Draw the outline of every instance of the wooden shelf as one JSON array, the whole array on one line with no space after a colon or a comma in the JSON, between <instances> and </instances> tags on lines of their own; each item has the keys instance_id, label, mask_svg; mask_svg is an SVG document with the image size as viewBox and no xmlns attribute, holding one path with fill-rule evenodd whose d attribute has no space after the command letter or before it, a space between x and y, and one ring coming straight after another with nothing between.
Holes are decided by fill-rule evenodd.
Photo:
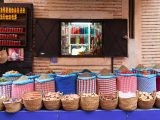
<instances>
[{"instance_id":1,"label":"wooden shelf","mask_svg":"<svg viewBox=\"0 0 160 120\"><path fill-rule=\"evenodd\" d=\"M0 32L0 34L25 34L25 32Z\"/></svg>"}]
</instances>

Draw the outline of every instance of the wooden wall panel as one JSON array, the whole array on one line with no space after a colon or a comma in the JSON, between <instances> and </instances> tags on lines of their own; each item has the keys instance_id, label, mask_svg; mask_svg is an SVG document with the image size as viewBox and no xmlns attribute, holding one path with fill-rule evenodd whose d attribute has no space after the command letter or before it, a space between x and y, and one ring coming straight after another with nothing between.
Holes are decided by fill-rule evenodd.
<instances>
[{"instance_id":1,"label":"wooden wall panel","mask_svg":"<svg viewBox=\"0 0 160 120\"><path fill-rule=\"evenodd\" d=\"M23 3L30 2L34 4L34 17L37 18L54 18L67 19L65 18L74 19L120 19L122 18L127 19L128 17L128 0L3 0L7 3ZM51 69L55 70L57 72L68 69L74 69L75 71L79 71L85 68L87 68L95 72L97 72L101 69L105 67L109 69L110 69L110 58L62 58L58 58L58 63L54 64L50 62L50 58L34 58L34 60L33 67L34 65L33 71L36 73L42 73L46 72ZM124 58L116 58L114 62L114 67L118 67L122 64L124 63Z\"/></svg>"},{"instance_id":2,"label":"wooden wall panel","mask_svg":"<svg viewBox=\"0 0 160 120\"><path fill-rule=\"evenodd\" d=\"M160 6L160 1L158 0L141 0L141 34L141 55L142 63L148 66L151 66L156 63L160 63Z\"/></svg>"}]
</instances>

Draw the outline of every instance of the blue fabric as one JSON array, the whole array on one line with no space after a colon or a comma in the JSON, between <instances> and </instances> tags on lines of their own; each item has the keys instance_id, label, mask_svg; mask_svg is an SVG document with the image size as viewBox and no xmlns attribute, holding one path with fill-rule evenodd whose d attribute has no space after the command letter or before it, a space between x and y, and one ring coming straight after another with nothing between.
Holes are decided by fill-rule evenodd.
<instances>
[{"instance_id":1,"label":"blue fabric","mask_svg":"<svg viewBox=\"0 0 160 120\"><path fill-rule=\"evenodd\" d=\"M0 82L0 85L11 85L12 83L12 81L8 81L4 82Z\"/></svg>"},{"instance_id":2,"label":"blue fabric","mask_svg":"<svg viewBox=\"0 0 160 120\"><path fill-rule=\"evenodd\" d=\"M155 74L151 74L147 75L137 74L137 77L141 77L148 78L153 78L157 76Z\"/></svg>"},{"instance_id":3,"label":"blue fabric","mask_svg":"<svg viewBox=\"0 0 160 120\"><path fill-rule=\"evenodd\" d=\"M10 77L21 77L23 75L21 74L3 74L3 77L7 77L5 78Z\"/></svg>"},{"instance_id":4,"label":"blue fabric","mask_svg":"<svg viewBox=\"0 0 160 120\"><path fill-rule=\"evenodd\" d=\"M39 78L41 76L39 75L31 75L33 76L28 76L28 79L32 79Z\"/></svg>"},{"instance_id":5,"label":"blue fabric","mask_svg":"<svg viewBox=\"0 0 160 120\"><path fill-rule=\"evenodd\" d=\"M57 74L48 74L48 76L54 78L56 75Z\"/></svg>"},{"instance_id":6,"label":"blue fabric","mask_svg":"<svg viewBox=\"0 0 160 120\"><path fill-rule=\"evenodd\" d=\"M136 74L117 74L120 76L127 76L125 77L129 76L127 77L132 76L136 76Z\"/></svg>"},{"instance_id":7,"label":"blue fabric","mask_svg":"<svg viewBox=\"0 0 160 120\"><path fill-rule=\"evenodd\" d=\"M78 79L81 80L89 80L97 78L95 77L97 76L87 77L82 77L78 76Z\"/></svg>"},{"instance_id":8,"label":"blue fabric","mask_svg":"<svg viewBox=\"0 0 160 120\"><path fill-rule=\"evenodd\" d=\"M33 83L35 81L31 79L27 79L29 80L19 81L14 81L13 84L20 85L28 84L29 83Z\"/></svg>"},{"instance_id":9,"label":"blue fabric","mask_svg":"<svg viewBox=\"0 0 160 120\"><path fill-rule=\"evenodd\" d=\"M52 81L54 81L54 78L51 78L40 80L37 78L36 77L35 81L41 83Z\"/></svg>"},{"instance_id":10,"label":"blue fabric","mask_svg":"<svg viewBox=\"0 0 160 120\"><path fill-rule=\"evenodd\" d=\"M103 79L107 79L116 78L116 76L112 75L108 76L104 76L98 75L97 78Z\"/></svg>"},{"instance_id":11,"label":"blue fabric","mask_svg":"<svg viewBox=\"0 0 160 120\"><path fill-rule=\"evenodd\" d=\"M149 77L139 76L137 82L137 86L139 91L145 92L149 92L150 93L154 91L156 91L156 76L152 77Z\"/></svg>"},{"instance_id":12,"label":"blue fabric","mask_svg":"<svg viewBox=\"0 0 160 120\"><path fill-rule=\"evenodd\" d=\"M56 91L59 92L57 91L62 92L64 93L62 94L76 94L76 82L77 78L76 74L72 74L68 75L56 75Z\"/></svg>"}]
</instances>

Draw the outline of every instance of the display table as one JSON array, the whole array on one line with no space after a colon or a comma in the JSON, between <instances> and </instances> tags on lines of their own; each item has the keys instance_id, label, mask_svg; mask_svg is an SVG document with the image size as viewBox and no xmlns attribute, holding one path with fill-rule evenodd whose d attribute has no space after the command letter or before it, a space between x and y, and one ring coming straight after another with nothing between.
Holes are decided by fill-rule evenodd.
<instances>
[{"instance_id":1,"label":"display table","mask_svg":"<svg viewBox=\"0 0 160 120\"><path fill-rule=\"evenodd\" d=\"M43 110L34 112L30 112L23 110L19 112L12 114L11 114L4 112L0 112L0 120L160 120L160 111L159 109L143 110L139 110L139 109L132 112L130 112L119 110L115 110L111 111L99 110L91 112L86 112L81 110L73 111L65 111L61 110L53 111L49 111Z\"/></svg>"}]
</instances>

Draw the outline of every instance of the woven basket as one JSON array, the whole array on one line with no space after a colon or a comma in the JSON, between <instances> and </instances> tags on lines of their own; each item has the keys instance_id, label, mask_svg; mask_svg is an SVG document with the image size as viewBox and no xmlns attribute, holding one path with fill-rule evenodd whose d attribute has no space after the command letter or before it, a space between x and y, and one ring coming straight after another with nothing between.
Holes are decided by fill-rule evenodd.
<instances>
[{"instance_id":1,"label":"woven basket","mask_svg":"<svg viewBox=\"0 0 160 120\"><path fill-rule=\"evenodd\" d=\"M55 100L49 101L43 100L43 103L46 109L49 110L56 110L60 109L61 105L61 103L60 99Z\"/></svg>"},{"instance_id":2,"label":"woven basket","mask_svg":"<svg viewBox=\"0 0 160 120\"><path fill-rule=\"evenodd\" d=\"M119 107L121 110L132 111L136 109L137 108L137 104L138 98L136 97L133 97L129 98L119 98Z\"/></svg>"},{"instance_id":3,"label":"woven basket","mask_svg":"<svg viewBox=\"0 0 160 120\"><path fill-rule=\"evenodd\" d=\"M103 96L100 97L100 107L105 110L113 110L117 108L118 102L118 96L117 94L116 98L112 99L103 99Z\"/></svg>"},{"instance_id":4,"label":"woven basket","mask_svg":"<svg viewBox=\"0 0 160 120\"><path fill-rule=\"evenodd\" d=\"M156 87L157 91L160 91L160 77L159 73L156 77Z\"/></svg>"},{"instance_id":5,"label":"woven basket","mask_svg":"<svg viewBox=\"0 0 160 120\"><path fill-rule=\"evenodd\" d=\"M60 109L61 105L61 102L60 97L61 97L59 94L59 99L47 100L43 98L43 103L46 109L49 110L56 110Z\"/></svg>"},{"instance_id":6,"label":"woven basket","mask_svg":"<svg viewBox=\"0 0 160 120\"><path fill-rule=\"evenodd\" d=\"M90 97L81 97L80 101L80 105L82 109L82 110L89 111L93 111L98 109L99 105L99 96L97 95L93 97L88 96Z\"/></svg>"},{"instance_id":7,"label":"woven basket","mask_svg":"<svg viewBox=\"0 0 160 120\"><path fill-rule=\"evenodd\" d=\"M146 76L138 74L137 87L139 91L151 93L151 92L156 91L156 75L152 74L150 75L146 75Z\"/></svg>"},{"instance_id":8,"label":"woven basket","mask_svg":"<svg viewBox=\"0 0 160 120\"><path fill-rule=\"evenodd\" d=\"M40 93L38 92L28 92L30 93L25 93L23 96L23 103L25 107L28 111L36 111L41 109L42 105L42 97Z\"/></svg>"},{"instance_id":9,"label":"woven basket","mask_svg":"<svg viewBox=\"0 0 160 120\"><path fill-rule=\"evenodd\" d=\"M152 93L153 99L149 101L143 101L140 99L138 99L138 107L141 109L152 109L154 105L156 98L156 92L154 92Z\"/></svg>"},{"instance_id":10,"label":"woven basket","mask_svg":"<svg viewBox=\"0 0 160 120\"><path fill-rule=\"evenodd\" d=\"M10 98L11 96L12 85L12 81L8 81L6 82L1 82L0 85L0 96L4 96Z\"/></svg>"},{"instance_id":11,"label":"woven basket","mask_svg":"<svg viewBox=\"0 0 160 120\"><path fill-rule=\"evenodd\" d=\"M4 106L3 102L7 100L7 98L0 98L0 111L4 110Z\"/></svg>"},{"instance_id":12,"label":"woven basket","mask_svg":"<svg viewBox=\"0 0 160 120\"><path fill-rule=\"evenodd\" d=\"M156 98L155 105L157 108L160 108L160 98Z\"/></svg>"},{"instance_id":13,"label":"woven basket","mask_svg":"<svg viewBox=\"0 0 160 120\"><path fill-rule=\"evenodd\" d=\"M128 74L130 75L124 74L119 74L121 75L117 76L117 87L118 91L121 91L125 93L130 92L134 93L135 92L137 91L137 77L133 74Z\"/></svg>"},{"instance_id":14,"label":"woven basket","mask_svg":"<svg viewBox=\"0 0 160 120\"><path fill-rule=\"evenodd\" d=\"M12 98L20 98L21 99L24 93L29 92L35 91L34 90L34 82L30 82L23 84L14 84L14 83L13 81L11 94Z\"/></svg>"},{"instance_id":15,"label":"woven basket","mask_svg":"<svg viewBox=\"0 0 160 120\"><path fill-rule=\"evenodd\" d=\"M98 95L100 93L106 94L105 95L109 94L107 95L114 94L116 93L116 87L117 89L116 84L116 77L114 76L97 76L97 91Z\"/></svg>"},{"instance_id":16,"label":"woven basket","mask_svg":"<svg viewBox=\"0 0 160 120\"><path fill-rule=\"evenodd\" d=\"M63 108L65 110L70 110L68 111L77 110L79 107L79 101L80 97L77 95L78 96L77 99L72 100L74 99L71 100L67 99L62 99L64 98L61 99Z\"/></svg>"},{"instance_id":17,"label":"woven basket","mask_svg":"<svg viewBox=\"0 0 160 120\"><path fill-rule=\"evenodd\" d=\"M11 103L7 103L3 102L3 103L5 107L5 111L11 113L17 112L21 110L22 106L21 100L19 100L19 101Z\"/></svg>"},{"instance_id":18,"label":"woven basket","mask_svg":"<svg viewBox=\"0 0 160 120\"><path fill-rule=\"evenodd\" d=\"M77 82L77 94L88 93L96 93L96 76L87 77L79 76L78 75Z\"/></svg>"}]
</instances>

